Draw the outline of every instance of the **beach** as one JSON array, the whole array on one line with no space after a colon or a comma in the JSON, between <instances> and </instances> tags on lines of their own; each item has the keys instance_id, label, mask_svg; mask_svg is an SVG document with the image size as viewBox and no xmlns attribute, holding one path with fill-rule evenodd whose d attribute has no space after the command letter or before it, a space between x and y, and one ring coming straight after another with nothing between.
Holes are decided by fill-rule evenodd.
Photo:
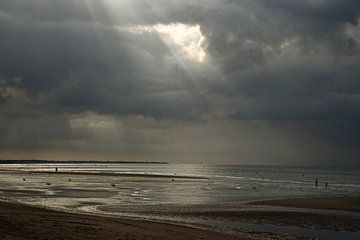
<instances>
[{"instance_id":1,"label":"beach","mask_svg":"<svg viewBox=\"0 0 360 240\"><path fill-rule=\"evenodd\" d=\"M347 211L360 212L360 197L320 197L315 198L305 198L283 199L273 200L261 201L257 201L250 204L257 205L263 205L278 206L287 207L302 208L313 209L336 210Z\"/></svg>"},{"instance_id":2,"label":"beach","mask_svg":"<svg viewBox=\"0 0 360 240\"><path fill-rule=\"evenodd\" d=\"M0 239L31 239L101 239L147 240L156 239L225 239L295 239L290 235L278 235L265 231L256 231L244 228L241 232L234 234L208 229L203 229L147 220L137 220L118 217L108 217L57 211L10 202L0 202ZM359 215L335 213L330 211L337 210L356 211L360 206L360 197L338 197L331 198L285 199L281 200L257 202L245 204L237 210L199 211L193 210L183 212L184 215L206 216L210 218L226 217L235 219L239 221L256 222L265 226L271 224L275 226L290 227L301 227L305 229L323 229L338 232L348 231L352 233L360 231ZM332 208L329 212L306 212L295 209L304 207L303 201L309 209L320 209L323 204ZM271 206L284 207L282 210L276 209L248 208L248 206Z\"/></svg>"},{"instance_id":3,"label":"beach","mask_svg":"<svg viewBox=\"0 0 360 240\"><path fill-rule=\"evenodd\" d=\"M360 240L360 25L360 0L157 0L0 0L0 240L83 240L87 239L112 240L246 239L255 240Z\"/></svg>"},{"instance_id":4,"label":"beach","mask_svg":"<svg viewBox=\"0 0 360 240\"><path fill-rule=\"evenodd\" d=\"M186 239L319 239L336 240L340 239L355 240L360 239L360 216L359 212L360 200L360 178L357 169L324 169L299 167L237 166L223 166L180 164L87 164L21 164L0 166L0 187L1 231L0 239ZM314 183L315 178L319 179L317 187Z\"/></svg>"},{"instance_id":5,"label":"beach","mask_svg":"<svg viewBox=\"0 0 360 240\"><path fill-rule=\"evenodd\" d=\"M54 240L59 239L74 239L81 240L86 239L109 240L144 240L167 239L181 240L184 239L210 239L217 240L224 239L229 240L238 238L228 235L199 229L149 221L133 220L96 216L80 214L68 213L34 207L16 203L0 202L0 239L5 240L23 240L36 239L41 240L50 239Z\"/></svg>"}]
</instances>

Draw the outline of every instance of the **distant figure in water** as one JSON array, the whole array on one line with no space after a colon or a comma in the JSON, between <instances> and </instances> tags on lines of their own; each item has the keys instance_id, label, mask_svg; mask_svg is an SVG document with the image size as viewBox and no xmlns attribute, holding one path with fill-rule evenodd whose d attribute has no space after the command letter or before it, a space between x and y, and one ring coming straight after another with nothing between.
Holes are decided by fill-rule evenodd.
<instances>
[{"instance_id":1,"label":"distant figure in water","mask_svg":"<svg viewBox=\"0 0 360 240\"><path fill-rule=\"evenodd\" d=\"M26 181L25 177L24 179L23 177L23 181Z\"/></svg>"},{"instance_id":2,"label":"distant figure in water","mask_svg":"<svg viewBox=\"0 0 360 240\"><path fill-rule=\"evenodd\" d=\"M325 185L326 189L328 186L328 182L326 182Z\"/></svg>"},{"instance_id":3,"label":"distant figure in water","mask_svg":"<svg viewBox=\"0 0 360 240\"><path fill-rule=\"evenodd\" d=\"M69 177L68 181L71 182L72 181Z\"/></svg>"},{"instance_id":4,"label":"distant figure in water","mask_svg":"<svg viewBox=\"0 0 360 240\"><path fill-rule=\"evenodd\" d=\"M56 166L55 170L56 174L58 172L58 168Z\"/></svg>"},{"instance_id":5,"label":"distant figure in water","mask_svg":"<svg viewBox=\"0 0 360 240\"><path fill-rule=\"evenodd\" d=\"M318 178L316 178L315 183L316 186L318 186Z\"/></svg>"}]
</instances>

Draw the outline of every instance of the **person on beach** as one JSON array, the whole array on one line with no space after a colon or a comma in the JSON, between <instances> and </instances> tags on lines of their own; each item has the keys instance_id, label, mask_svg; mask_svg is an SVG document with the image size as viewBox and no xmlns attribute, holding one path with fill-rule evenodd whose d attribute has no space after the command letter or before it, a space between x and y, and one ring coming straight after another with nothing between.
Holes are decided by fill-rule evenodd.
<instances>
[{"instance_id":1,"label":"person on beach","mask_svg":"<svg viewBox=\"0 0 360 240\"><path fill-rule=\"evenodd\" d=\"M318 178L316 178L315 183L316 188L318 185Z\"/></svg>"},{"instance_id":2,"label":"person on beach","mask_svg":"<svg viewBox=\"0 0 360 240\"><path fill-rule=\"evenodd\" d=\"M58 172L58 168L56 166L55 170L56 174Z\"/></svg>"}]
</instances>

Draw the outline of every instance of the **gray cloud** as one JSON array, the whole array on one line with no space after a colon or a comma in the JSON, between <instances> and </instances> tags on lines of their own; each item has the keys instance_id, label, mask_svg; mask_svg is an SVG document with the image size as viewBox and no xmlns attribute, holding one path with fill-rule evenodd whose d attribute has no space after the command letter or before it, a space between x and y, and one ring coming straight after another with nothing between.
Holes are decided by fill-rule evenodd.
<instances>
[{"instance_id":1,"label":"gray cloud","mask_svg":"<svg viewBox=\"0 0 360 240\"><path fill-rule=\"evenodd\" d=\"M89 128L75 129L70 123L76 116L90 112L95 116L109 116L117 119L138 116L156 119L164 132L171 135L175 125L169 126L163 122L171 121L196 125L200 123L207 125L215 119L228 122L229 126L240 124L242 129L235 138L226 131L225 138L240 142L244 141L241 133L260 122L263 128L283 134L309 158L314 157L318 163L331 156L338 158L347 151L349 163L356 163L356 142L360 141L360 81L360 30L359 26L360 4L357 0L341 0L322 1L318 0L290 1L281 0L267 1L257 0L229 1L123 1L116 3L110 0L94 1L5 0L0 2L0 115L1 119L0 132L7 136L0 144L0 148L38 149L51 149L53 141L86 142L94 149L121 156L113 147L106 147L113 139L105 139L101 142L95 140L96 136ZM185 59L157 31L146 31L139 33L123 30L132 26L172 23L198 24L206 40L203 47L208 57L207 63L198 63ZM120 138L132 150L147 135L132 131L129 138ZM38 136L35 124L41 124L42 134L48 145L36 146L31 144ZM152 153L156 158L156 147L146 142L138 153ZM285 154L289 161L303 162L290 152ZM272 152L264 149L259 151L259 158L264 158L265 152ZM246 154L232 149L227 155ZM307 142L315 142L321 147L317 150ZM138 139L130 145L130 139ZM275 159L280 155L275 155L268 158ZM180 139L189 140L177 134ZM70 149L65 143L63 149ZM160 145L165 143L153 140ZM213 147L209 147L202 156ZM51 129L54 124L57 130Z\"/></svg>"}]
</instances>

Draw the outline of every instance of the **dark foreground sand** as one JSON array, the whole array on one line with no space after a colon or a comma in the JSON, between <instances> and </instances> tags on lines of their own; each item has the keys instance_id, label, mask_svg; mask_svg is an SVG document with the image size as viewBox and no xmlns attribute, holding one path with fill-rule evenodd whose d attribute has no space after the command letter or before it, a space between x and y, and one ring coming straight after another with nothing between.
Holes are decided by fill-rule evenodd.
<instances>
[{"instance_id":1,"label":"dark foreground sand","mask_svg":"<svg viewBox=\"0 0 360 240\"><path fill-rule=\"evenodd\" d=\"M114 239L119 240L139 240L170 239L178 240L187 239L211 239L215 240L226 239L239 239L228 235L197 229L168 224L145 221L132 220L75 214L53 211L19 204L4 202L0 202L0 240L30 240L34 239L43 240L47 239L52 240L62 239L71 240L75 239L82 240L89 239L110 240Z\"/></svg>"},{"instance_id":2,"label":"dark foreground sand","mask_svg":"<svg viewBox=\"0 0 360 240\"><path fill-rule=\"evenodd\" d=\"M108 239L137 240L170 239L176 240L185 239L226 239L287 239L244 230L244 234L240 234L236 237L207 230L203 230L169 224L146 221L84 215L60 212L18 204L5 202L0 202L0 240L16 239L70 239L96 239L103 240ZM326 229L338 231L360 231L360 223L358 213L360 205L360 197L343 197L339 198L306 198L252 202L252 206L266 205L271 207L250 209L246 207L228 210L224 209L214 211L210 210L202 211L200 209L182 212L172 212L176 215L191 215L210 218L229 218L240 222L262 224L269 224L285 226L297 226L307 228ZM326 209L323 213L298 211L291 207L302 208ZM326 211L326 210L342 210L354 212L355 215L341 214ZM283 206L291 208L271 210L272 206Z\"/></svg>"}]
</instances>

